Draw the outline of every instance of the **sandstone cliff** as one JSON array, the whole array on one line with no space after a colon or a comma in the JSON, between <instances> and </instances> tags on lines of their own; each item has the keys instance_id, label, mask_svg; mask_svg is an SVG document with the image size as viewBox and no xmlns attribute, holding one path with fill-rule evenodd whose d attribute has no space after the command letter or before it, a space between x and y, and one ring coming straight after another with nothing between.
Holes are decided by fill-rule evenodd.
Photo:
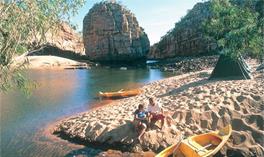
<instances>
[{"instance_id":1,"label":"sandstone cliff","mask_svg":"<svg viewBox=\"0 0 264 157\"><path fill-rule=\"evenodd\" d=\"M155 59L159 59L170 58L178 56L193 56L207 54L214 53L217 47L215 40L206 38L203 29L203 22L209 18L211 14L210 8L211 2L210 2L197 3L180 21L176 23L174 28L166 33L167 34L162 37L160 41L152 46L148 55L148 58ZM258 8L259 5L263 4L262 0L229 0L234 4L239 6L242 8L249 8L256 11L261 13L261 9Z\"/></svg>"},{"instance_id":2,"label":"sandstone cliff","mask_svg":"<svg viewBox=\"0 0 264 157\"><path fill-rule=\"evenodd\" d=\"M46 40L46 42L39 48L30 52L27 56L32 56L49 55L58 56L71 59L85 59L84 45L81 36L77 33L75 31L69 24L63 22L59 25L58 29L53 32L49 31L45 34ZM32 44L34 45L34 41Z\"/></svg>"},{"instance_id":3,"label":"sandstone cliff","mask_svg":"<svg viewBox=\"0 0 264 157\"><path fill-rule=\"evenodd\" d=\"M85 17L83 23L83 37L85 48L85 52L89 59L97 61L106 62L129 62L139 60L145 60L147 54L149 50L149 40L146 34L143 29L139 25L135 15L123 6L114 2L102 2L94 5L93 7Z\"/></svg>"},{"instance_id":4,"label":"sandstone cliff","mask_svg":"<svg viewBox=\"0 0 264 157\"><path fill-rule=\"evenodd\" d=\"M46 34L47 42L48 43L57 47L63 50L65 50L72 51L81 55L84 55L84 46L82 38L73 28L71 28L69 24L65 23L61 23L59 28L58 29L55 33L51 33L49 32Z\"/></svg>"},{"instance_id":5,"label":"sandstone cliff","mask_svg":"<svg viewBox=\"0 0 264 157\"><path fill-rule=\"evenodd\" d=\"M202 33L202 22L210 16L209 5L210 5L209 1L204 3L198 3L190 10L186 16L182 18L180 22L176 23L174 28L165 34L160 41L152 46L149 54L149 58L168 58L178 56L182 56L197 55L208 52L216 48L216 45L210 41L206 39Z\"/></svg>"}]
</instances>

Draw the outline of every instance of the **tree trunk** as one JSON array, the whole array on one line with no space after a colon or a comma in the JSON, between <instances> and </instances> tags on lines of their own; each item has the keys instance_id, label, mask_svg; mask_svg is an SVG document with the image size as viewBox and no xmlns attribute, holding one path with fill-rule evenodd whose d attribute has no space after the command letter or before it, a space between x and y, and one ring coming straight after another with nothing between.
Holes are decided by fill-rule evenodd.
<instances>
[{"instance_id":1,"label":"tree trunk","mask_svg":"<svg viewBox=\"0 0 264 157\"><path fill-rule=\"evenodd\" d=\"M224 79L233 80L246 79L250 79L252 78L249 67L245 61L241 56L237 58L233 58L229 56L221 54L219 58L217 63L210 77L210 79Z\"/></svg>"}]
</instances>

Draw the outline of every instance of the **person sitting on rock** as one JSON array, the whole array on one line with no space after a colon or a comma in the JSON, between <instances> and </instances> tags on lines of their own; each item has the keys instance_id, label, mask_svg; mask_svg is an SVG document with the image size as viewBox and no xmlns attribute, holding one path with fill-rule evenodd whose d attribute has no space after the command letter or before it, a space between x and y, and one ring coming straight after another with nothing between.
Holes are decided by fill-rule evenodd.
<instances>
[{"instance_id":1,"label":"person sitting on rock","mask_svg":"<svg viewBox=\"0 0 264 157\"><path fill-rule=\"evenodd\" d=\"M139 131L138 136L138 138L139 142L141 138L145 132L147 128L149 122L148 119L149 121L148 117L149 117L147 112L144 110L144 106L141 104L139 104L138 108L134 113L134 121L136 129Z\"/></svg>"},{"instance_id":2,"label":"person sitting on rock","mask_svg":"<svg viewBox=\"0 0 264 157\"><path fill-rule=\"evenodd\" d=\"M163 110L160 104L156 103L155 104L154 98L150 97L152 98L149 98L149 100L148 109L147 109L150 114L150 120L151 124L155 124L156 122L160 120L161 122L161 128L160 128L161 130L164 126L164 121L165 117L163 113Z\"/></svg>"}]
</instances>

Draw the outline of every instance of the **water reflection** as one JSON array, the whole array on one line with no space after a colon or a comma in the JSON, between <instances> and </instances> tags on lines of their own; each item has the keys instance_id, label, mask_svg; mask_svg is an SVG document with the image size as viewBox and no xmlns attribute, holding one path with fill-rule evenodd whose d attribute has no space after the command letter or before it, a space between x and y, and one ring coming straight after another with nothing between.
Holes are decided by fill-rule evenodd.
<instances>
[{"instance_id":1,"label":"water reflection","mask_svg":"<svg viewBox=\"0 0 264 157\"><path fill-rule=\"evenodd\" d=\"M33 95L28 99L24 97L24 95L16 91L5 94L1 93L1 102L0 106L1 118L1 156L13 156L17 157L21 156L63 156L77 149L82 149L84 146L67 145L68 142L62 143L57 140L50 140L44 135L40 133L46 125L64 116L70 115L85 111L97 105L93 105L99 100L95 97L99 91L113 91L123 89L130 89L148 82L154 81L171 75L167 73L163 73L156 69L155 70L141 69L122 70L116 69L98 69L84 70L67 70L61 71L33 70L28 72L29 77L34 80L39 86L33 93Z\"/></svg>"},{"instance_id":2,"label":"water reflection","mask_svg":"<svg viewBox=\"0 0 264 157\"><path fill-rule=\"evenodd\" d=\"M37 82L38 87L34 92L34 98L38 100L44 100L48 99L54 101L58 100L62 100L69 95L73 91L76 86L77 81L78 77L77 75L72 75L72 71L57 71L56 73L48 71L46 72L41 71L39 72L31 72L32 77L37 79L34 80ZM60 89L64 89L62 93Z\"/></svg>"}]
</instances>

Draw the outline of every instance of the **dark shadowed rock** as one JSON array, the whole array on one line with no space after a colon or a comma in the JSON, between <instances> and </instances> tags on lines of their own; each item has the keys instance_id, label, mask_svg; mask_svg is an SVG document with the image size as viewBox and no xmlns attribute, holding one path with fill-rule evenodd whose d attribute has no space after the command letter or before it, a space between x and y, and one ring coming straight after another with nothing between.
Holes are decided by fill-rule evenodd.
<instances>
[{"instance_id":1,"label":"dark shadowed rock","mask_svg":"<svg viewBox=\"0 0 264 157\"><path fill-rule=\"evenodd\" d=\"M119 4L112 2L102 2L94 5L93 7L85 17L83 23L83 37L85 48L85 52L88 57L92 60L104 62L118 63L119 62L130 62L142 60L145 60L147 54L149 50L149 40L146 34L143 29L139 25L137 20L134 14L124 7Z\"/></svg>"}]
</instances>

